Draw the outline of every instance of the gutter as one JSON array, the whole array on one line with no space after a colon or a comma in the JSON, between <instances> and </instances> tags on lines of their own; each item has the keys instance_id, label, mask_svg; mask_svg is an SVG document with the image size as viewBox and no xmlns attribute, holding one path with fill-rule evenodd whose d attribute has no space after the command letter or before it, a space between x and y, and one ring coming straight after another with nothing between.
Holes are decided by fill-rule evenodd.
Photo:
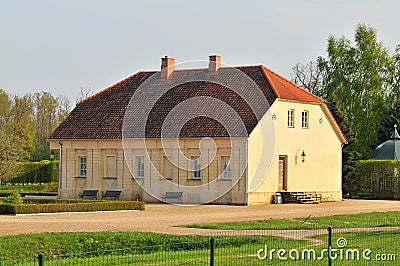
<instances>
[{"instance_id":1,"label":"gutter","mask_svg":"<svg viewBox=\"0 0 400 266\"><path fill-rule=\"evenodd\" d=\"M59 170L59 183L58 194L58 198L60 198L60 191L62 188L62 171L63 161L62 157L63 153L62 148L62 143L59 139L58 143L60 146L60 153Z\"/></svg>"},{"instance_id":2,"label":"gutter","mask_svg":"<svg viewBox=\"0 0 400 266\"><path fill-rule=\"evenodd\" d=\"M245 151L245 158L246 158L245 162L246 164L244 180L244 200L243 205L246 206L247 206L248 199L247 186L247 174L248 158L248 149L247 144L248 146L247 139L244 139Z\"/></svg>"}]
</instances>

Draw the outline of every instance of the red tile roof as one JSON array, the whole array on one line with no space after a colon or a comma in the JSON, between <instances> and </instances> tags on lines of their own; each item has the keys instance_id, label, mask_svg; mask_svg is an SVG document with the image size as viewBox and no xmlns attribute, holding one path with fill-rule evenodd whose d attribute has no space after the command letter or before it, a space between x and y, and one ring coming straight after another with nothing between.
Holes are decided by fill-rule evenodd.
<instances>
[{"instance_id":1,"label":"red tile roof","mask_svg":"<svg viewBox=\"0 0 400 266\"><path fill-rule=\"evenodd\" d=\"M269 69L263 66L262 67L263 71L277 98L281 98L291 100L309 102L323 103L324 101L311 93L298 86L292 82L283 77Z\"/></svg>"},{"instance_id":2,"label":"red tile roof","mask_svg":"<svg viewBox=\"0 0 400 266\"><path fill-rule=\"evenodd\" d=\"M216 74L209 74L207 69L175 70L169 80L159 80L160 72L139 72L92 96L78 103L74 109L63 123L50 135L48 139L121 139L123 126L134 128L141 122L135 120L145 108L138 108L133 111L132 121L124 123L124 117L133 95L144 82L150 83L154 90L163 89L170 84L178 84L167 91L157 99L153 99L152 92L140 101L139 106L148 107L149 103L154 100L146 120L143 136L133 133L129 137L161 138L163 124L166 120L172 126L180 127L179 137L214 137L247 136L254 128L276 98L300 101L322 103L321 99L307 92L289 81L263 66L251 66L247 67L234 67L220 68ZM183 104L191 99L190 108L185 108L184 115L177 115L167 118L168 114L179 104ZM232 110L237 114L236 118L230 114ZM254 85L249 83L255 84L259 91L253 89ZM225 103L226 108L221 107L221 103Z\"/></svg>"}]
</instances>

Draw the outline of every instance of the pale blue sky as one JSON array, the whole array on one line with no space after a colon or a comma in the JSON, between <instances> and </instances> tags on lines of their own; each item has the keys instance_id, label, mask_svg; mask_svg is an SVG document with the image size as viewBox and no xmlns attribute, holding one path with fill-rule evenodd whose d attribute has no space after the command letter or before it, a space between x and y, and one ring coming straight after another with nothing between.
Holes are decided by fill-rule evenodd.
<instances>
[{"instance_id":1,"label":"pale blue sky","mask_svg":"<svg viewBox=\"0 0 400 266\"><path fill-rule=\"evenodd\" d=\"M68 0L29 0L25 1L13 0L0 0L0 88L12 93L21 95L29 92L48 91L55 95L66 95L74 102L82 86L96 92L140 70L158 70L160 66L160 58L166 55L176 58L177 63L193 60L208 60L208 54L220 54L224 63L231 65L249 65L262 64L289 78L292 66L297 62L305 63L321 55L325 56L326 40L330 34L353 38L355 26L359 23L366 23L378 29L378 37L392 53L396 44L400 44L399 19L400 2L396 0L335 0L231 1L204 0L198 1L170 0L166 1L88 0L84 1Z\"/></svg>"}]
</instances>

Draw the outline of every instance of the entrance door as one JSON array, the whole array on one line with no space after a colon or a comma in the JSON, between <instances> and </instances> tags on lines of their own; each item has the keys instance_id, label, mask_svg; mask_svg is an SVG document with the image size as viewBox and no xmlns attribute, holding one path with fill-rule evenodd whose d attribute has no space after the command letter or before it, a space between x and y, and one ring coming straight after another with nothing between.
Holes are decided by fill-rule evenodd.
<instances>
[{"instance_id":1,"label":"entrance door","mask_svg":"<svg viewBox=\"0 0 400 266\"><path fill-rule=\"evenodd\" d=\"M287 189L287 156L279 156L279 168L278 187L278 191L286 191Z\"/></svg>"}]
</instances>

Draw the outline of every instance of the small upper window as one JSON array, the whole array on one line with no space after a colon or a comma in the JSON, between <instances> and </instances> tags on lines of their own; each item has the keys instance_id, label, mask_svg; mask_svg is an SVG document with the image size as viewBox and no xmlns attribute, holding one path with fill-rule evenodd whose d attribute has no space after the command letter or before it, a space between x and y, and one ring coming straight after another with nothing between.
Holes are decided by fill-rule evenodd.
<instances>
[{"instance_id":1,"label":"small upper window","mask_svg":"<svg viewBox=\"0 0 400 266\"><path fill-rule=\"evenodd\" d=\"M199 179L201 178L200 165L199 158L197 157L192 157L192 179Z\"/></svg>"},{"instance_id":2,"label":"small upper window","mask_svg":"<svg viewBox=\"0 0 400 266\"><path fill-rule=\"evenodd\" d=\"M294 128L294 111L293 109L289 109L288 111L288 115L287 126L291 128Z\"/></svg>"},{"instance_id":3,"label":"small upper window","mask_svg":"<svg viewBox=\"0 0 400 266\"><path fill-rule=\"evenodd\" d=\"M306 128L305 129L309 128L309 112L305 110L306 111L302 111L302 128Z\"/></svg>"},{"instance_id":4,"label":"small upper window","mask_svg":"<svg viewBox=\"0 0 400 266\"><path fill-rule=\"evenodd\" d=\"M136 178L144 178L144 157L142 156L137 156L136 159Z\"/></svg>"},{"instance_id":5,"label":"small upper window","mask_svg":"<svg viewBox=\"0 0 400 266\"><path fill-rule=\"evenodd\" d=\"M87 158L85 157L80 157L79 160L79 176L82 177L86 177L87 173Z\"/></svg>"},{"instance_id":6,"label":"small upper window","mask_svg":"<svg viewBox=\"0 0 400 266\"><path fill-rule=\"evenodd\" d=\"M229 162L230 161L229 157L225 156L221 157L221 163L222 179L231 179L231 170Z\"/></svg>"}]
</instances>

